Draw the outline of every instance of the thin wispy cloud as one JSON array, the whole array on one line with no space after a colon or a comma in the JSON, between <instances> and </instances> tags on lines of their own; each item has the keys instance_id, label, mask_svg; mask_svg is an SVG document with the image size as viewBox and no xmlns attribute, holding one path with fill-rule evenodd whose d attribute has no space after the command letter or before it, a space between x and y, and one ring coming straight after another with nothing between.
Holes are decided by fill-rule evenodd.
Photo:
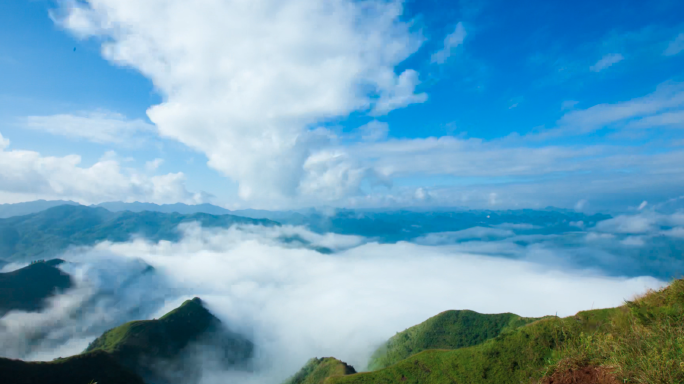
<instances>
[{"instance_id":1,"label":"thin wispy cloud","mask_svg":"<svg viewBox=\"0 0 684 384\"><path fill-rule=\"evenodd\" d=\"M156 134L155 126L140 119L128 119L121 114L103 110L84 112L74 114L64 114L44 116L30 116L26 118L24 126L29 129L41 131L56 135L87 140L97 143L109 143L127 145L139 145L145 134Z\"/></svg>"},{"instance_id":2,"label":"thin wispy cloud","mask_svg":"<svg viewBox=\"0 0 684 384\"><path fill-rule=\"evenodd\" d=\"M589 69L593 72L600 72L624 60L623 54L610 54L606 55L593 65Z\"/></svg>"},{"instance_id":3,"label":"thin wispy cloud","mask_svg":"<svg viewBox=\"0 0 684 384\"><path fill-rule=\"evenodd\" d=\"M456 48L462 45L465 39L467 34L464 26L462 22L459 22L456 26L453 32L446 36L443 43L443 48L431 55L431 62L439 64L444 64L452 55Z\"/></svg>"},{"instance_id":4,"label":"thin wispy cloud","mask_svg":"<svg viewBox=\"0 0 684 384\"><path fill-rule=\"evenodd\" d=\"M663 53L664 55L669 56L673 56L678 54L684 51L684 33L680 33L676 38L669 43L666 49Z\"/></svg>"}]
</instances>

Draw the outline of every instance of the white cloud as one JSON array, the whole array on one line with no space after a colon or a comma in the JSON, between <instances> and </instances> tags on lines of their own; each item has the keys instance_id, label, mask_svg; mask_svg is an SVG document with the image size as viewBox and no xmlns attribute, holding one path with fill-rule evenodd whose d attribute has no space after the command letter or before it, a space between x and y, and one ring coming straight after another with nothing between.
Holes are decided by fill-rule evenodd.
<instances>
[{"instance_id":1,"label":"white cloud","mask_svg":"<svg viewBox=\"0 0 684 384\"><path fill-rule=\"evenodd\" d=\"M374 120L358 128L358 132L362 140L372 142L386 139L389 131L389 124L375 120Z\"/></svg>"},{"instance_id":2,"label":"white cloud","mask_svg":"<svg viewBox=\"0 0 684 384\"><path fill-rule=\"evenodd\" d=\"M599 61L590 67L590 70L594 72L599 72L603 70L608 68L624 59L623 55L619 54L608 54L603 56Z\"/></svg>"},{"instance_id":3,"label":"white cloud","mask_svg":"<svg viewBox=\"0 0 684 384\"><path fill-rule=\"evenodd\" d=\"M584 208L587 204L587 200L585 199L581 199L575 204L574 209L580 211L584 209Z\"/></svg>"},{"instance_id":4,"label":"white cloud","mask_svg":"<svg viewBox=\"0 0 684 384\"><path fill-rule=\"evenodd\" d=\"M561 109L562 111L569 110L573 109L579 102L580 101L570 100L565 100L567 101L563 101L561 105Z\"/></svg>"},{"instance_id":5,"label":"white cloud","mask_svg":"<svg viewBox=\"0 0 684 384\"><path fill-rule=\"evenodd\" d=\"M646 201L644 201L639 205L638 210L643 210L648 204L648 202Z\"/></svg>"},{"instance_id":6,"label":"white cloud","mask_svg":"<svg viewBox=\"0 0 684 384\"><path fill-rule=\"evenodd\" d=\"M200 203L203 195L190 193L185 186L185 176L181 173L172 173L165 175L149 177L129 169L122 168L115 153L109 151L97 162L89 167L80 166L81 157L77 155L69 155L62 157L43 156L38 152L22 150L9 150L9 141L0 136L0 143L6 146L0 148L0 194L14 196L5 198L9 201L26 201L38 198L57 199L68 199L84 203L96 203L115 200L128 201L143 201L159 203L173 203L177 202Z\"/></svg>"},{"instance_id":7,"label":"white cloud","mask_svg":"<svg viewBox=\"0 0 684 384\"><path fill-rule=\"evenodd\" d=\"M672 115L676 110L679 114L684 108L684 83L677 83L667 82L659 85L653 93L627 101L611 104L599 104L586 109L572 111L566 114L557 122L562 132L588 133L607 126L633 126L644 128L655 127L675 122L677 115Z\"/></svg>"},{"instance_id":8,"label":"white cloud","mask_svg":"<svg viewBox=\"0 0 684 384\"><path fill-rule=\"evenodd\" d=\"M151 172L155 171L163 164L164 160L160 158L156 158L156 159L146 162L145 167L146 170Z\"/></svg>"},{"instance_id":9,"label":"white cloud","mask_svg":"<svg viewBox=\"0 0 684 384\"><path fill-rule=\"evenodd\" d=\"M684 128L684 110L679 110L681 111L665 112L651 116L647 116L630 122L625 125L625 128L635 128L639 129L664 127L665 128Z\"/></svg>"},{"instance_id":10,"label":"white cloud","mask_svg":"<svg viewBox=\"0 0 684 384\"><path fill-rule=\"evenodd\" d=\"M599 222L596 226L596 229L603 232L626 234L640 234L651 233L657 228L658 218L653 215L647 215L643 214L641 215L636 215L630 216L624 215L618 216L614 218Z\"/></svg>"},{"instance_id":11,"label":"white cloud","mask_svg":"<svg viewBox=\"0 0 684 384\"><path fill-rule=\"evenodd\" d=\"M148 115L163 136L175 139L206 154L211 166L239 183L240 198L270 202L291 198L308 189L300 186L307 178L305 166L312 151L325 145L320 136L309 132L306 128L328 119L347 115L355 111L364 111L379 115L410 104L424 102L428 95L413 93L419 82L418 73L410 69L398 74L393 71L395 67L420 47L423 38L409 30L411 24L398 20L403 11L401 2L336 0L327 2L312 0L267 0L256 2L189 2L182 0L91 0L84 2L67 2L53 17L62 25L81 37L104 36L103 56L114 63L135 68L149 78L164 96L164 102L149 109Z\"/></svg>"},{"instance_id":12,"label":"white cloud","mask_svg":"<svg viewBox=\"0 0 684 384\"><path fill-rule=\"evenodd\" d=\"M443 48L432 55L431 59L433 63L442 64L446 62L452 54L455 49L459 46L463 44L466 36L466 30L461 21L456 26L453 32L446 36L444 40Z\"/></svg>"},{"instance_id":13,"label":"white cloud","mask_svg":"<svg viewBox=\"0 0 684 384\"><path fill-rule=\"evenodd\" d=\"M0 134L0 151L4 150L9 147L10 143L10 140L3 137L1 133Z\"/></svg>"},{"instance_id":14,"label":"white cloud","mask_svg":"<svg viewBox=\"0 0 684 384\"><path fill-rule=\"evenodd\" d=\"M415 191L414 196L416 200L421 201L429 201L431 197L429 191L428 191L424 188L417 188Z\"/></svg>"},{"instance_id":15,"label":"white cloud","mask_svg":"<svg viewBox=\"0 0 684 384\"><path fill-rule=\"evenodd\" d=\"M134 144L140 139L136 136L142 133L148 133L156 131L154 126L139 119L131 120L120 114L102 110L87 112L83 112L75 114L62 114L46 116L30 116L26 118L25 127L29 129L37 130L72 138L81 138L98 143Z\"/></svg>"},{"instance_id":16,"label":"white cloud","mask_svg":"<svg viewBox=\"0 0 684 384\"><path fill-rule=\"evenodd\" d=\"M394 80L390 91L383 93L375 105L371 114L374 116L384 115L393 110L401 108L416 103L424 103L428 98L426 93L415 94L415 87L420 84L417 71L411 70L405 70L399 77Z\"/></svg>"},{"instance_id":17,"label":"white cloud","mask_svg":"<svg viewBox=\"0 0 684 384\"><path fill-rule=\"evenodd\" d=\"M663 53L663 54L667 56L671 56L676 55L683 51L684 51L684 33L680 33L673 41L671 41L666 49Z\"/></svg>"}]
</instances>

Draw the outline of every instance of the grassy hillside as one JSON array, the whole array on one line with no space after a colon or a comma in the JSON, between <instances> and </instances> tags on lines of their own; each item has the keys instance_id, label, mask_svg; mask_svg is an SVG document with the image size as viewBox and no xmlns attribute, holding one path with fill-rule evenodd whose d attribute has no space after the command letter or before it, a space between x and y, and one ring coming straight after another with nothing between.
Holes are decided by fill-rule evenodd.
<instances>
[{"instance_id":1,"label":"grassy hillside","mask_svg":"<svg viewBox=\"0 0 684 384\"><path fill-rule=\"evenodd\" d=\"M102 384L144 384L144 382L138 375L123 367L107 353L100 351L79 355L64 359L60 359L49 362L27 362L0 358L0 374L3 383L20 384L88 384L94 382Z\"/></svg>"},{"instance_id":2,"label":"grassy hillside","mask_svg":"<svg viewBox=\"0 0 684 384\"><path fill-rule=\"evenodd\" d=\"M50 257L58 254L70 246L84 246L107 240L115 242L127 241L134 235L140 235L153 241L166 240L175 241L181 238L176 226L183 223L198 222L205 227L221 227L226 228L236 224L277 225L274 221L253 219L229 215L218 216L201 213L185 215L176 213L144 212L111 212L103 208L63 205L30 215L0 219L0 258L9 261L26 260Z\"/></svg>"},{"instance_id":3,"label":"grassy hillside","mask_svg":"<svg viewBox=\"0 0 684 384\"><path fill-rule=\"evenodd\" d=\"M0 273L0 317L11 310L34 311L39 311L44 307L47 298L72 286L72 281L70 276L56 267L64 261L57 259L53 260L34 263L26 267L7 273Z\"/></svg>"},{"instance_id":4,"label":"grassy hillside","mask_svg":"<svg viewBox=\"0 0 684 384\"><path fill-rule=\"evenodd\" d=\"M456 349L480 344L487 340L495 337L507 330L511 330L539 319L525 318L510 313L498 314L482 314L472 311L465 310L459 311L453 310L443 312L429 319L422 323L397 334L391 338L373 354L368 366L369 370L377 370L394 364L410 356L428 349Z\"/></svg>"},{"instance_id":5,"label":"grassy hillside","mask_svg":"<svg viewBox=\"0 0 684 384\"><path fill-rule=\"evenodd\" d=\"M556 384L575 383L684 383L684 291L684 281L677 280L664 290L653 292L617 308L581 312L569 318L545 318L500 335L479 345L453 350L426 350L381 370L328 379L327 384L404 383L438 384L455 383L481 384L532 383Z\"/></svg>"},{"instance_id":6,"label":"grassy hillside","mask_svg":"<svg viewBox=\"0 0 684 384\"><path fill-rule=\"evenodd\" d=\"M356 373L355 369L351 366L341 361L331 357L324 358L314 358L308 361L306 365L298 372L294 376L287 380L284 384L323 384L327 378L335 376L342 376Z\"/></svg>"},{"instance_id":7,"label":"grassy hillside","mask_svg":"<svg viewBox=\"0 0 684 384\"><path fill-rule=\"evenodd\" d=\"M224 329L220 321L204 308L199 297L186 301L180 306L159 319L129 322L106 332L91 343L85 352L104 351L112 355L116 360L146 378L156 378L169 372L160 372L154 368L161 361L167 361L173 368L173 375L194 375L193 367L185 366L179 361L173 361L179 357L192 342L201 342L212 347L213 354L226 366L244 363L253 355L253 344L242 336Z\"/></svg>"}]
</instances>

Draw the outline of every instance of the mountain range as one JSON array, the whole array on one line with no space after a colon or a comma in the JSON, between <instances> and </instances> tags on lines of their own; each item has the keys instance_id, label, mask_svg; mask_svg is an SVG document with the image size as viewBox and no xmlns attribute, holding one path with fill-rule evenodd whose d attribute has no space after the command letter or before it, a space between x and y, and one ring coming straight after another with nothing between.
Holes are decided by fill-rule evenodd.
<instances>
[{"instance_id":1,"label":"mountain range","mask_svg":"<svg viewBox=\"0 0 684 384\"><path fill-rule=\"evenodd\" d=\"M7 261L27 261L52 257L58 255L71 246L90 246L102 241L122 242L130 240L132 236L140 236L153 241L165 240L176 241L182 236L178 229L178 224L196 222L205 227L219 227L226 228L236 224L273 226L279 223L263 219L253 219L230 215L219 216L202 213L187 214L152 212L148 211L138 212L125 211L121 212L112 212L100 207L89 207L78 205L62 205L32 214L0 219L0 259Z\"/></svg>"},{"instance_id":2,"label":"mountain range","mask_svg":"<svg viewBox=\"0 0 684 384\"><path fill-rule=\"evenodd\" d=\"M109 202L91 206L83 206L73 202L55 201L36 201L27 203L0 205L0 219L39 213L51 208L69 205L85 210L89 208L95 212L100 208L122 215L128 212L141 214L154 212L189 216L204 214L216 216L229 215L258 220L268 220L287 225L303 226L314 232L321 233L333 233L362 236L384 243L411 240L430 233L458 231L474 227L495 227L501 225L518 225L525 233L536 234L548 234L574 230L573 223L581 222L584 226L589 227L600 221L612 218L605 214L586 214L569 210L550 207L542 210L525 209L504 211L447 209L424 211L412 209L373 210L332 209L326 210L308 209L284 211L273 211L249 209L232 211L210 204L191 205L181 204L166 204ZM0 240L3 235L0 231Z\"/></svg>"}]
</instances>

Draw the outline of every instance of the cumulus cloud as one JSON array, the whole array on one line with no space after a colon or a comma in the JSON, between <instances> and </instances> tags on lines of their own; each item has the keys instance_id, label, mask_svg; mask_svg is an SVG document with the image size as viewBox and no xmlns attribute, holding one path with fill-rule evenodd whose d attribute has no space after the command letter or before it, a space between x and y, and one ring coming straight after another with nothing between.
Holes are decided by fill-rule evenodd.
<instances>
[{"instance_id":1,"label":"cumulus cloud","mask_svg":"<svg viewBox=\"0 0 684 384\"><path fill-rule=\"evenodd\" d=\"M147 176L122 167L116 156L109 152L97 162L89 167L81 167L81 157L77 155L69 155L62 157L42 156L39 152L9 149L9 141L0 136L0 193L7 195L14 195L15 200L24 197L24 201L37 198L68 199L85 203L99 203L105 201L143 201L161 203L173 203L177 202L200 203L204 195L189 192L185 186L185 177L183 173L170 173L165 175Z\"/></svg>"},{"instance_id":2,"label":"cumulus cloud","mask_svg":"<svg viewBox=\"0 0 684 384\"><path fill-rule=\"evenodd\" d=\"M115 64L133 67L149 78L164 96L164 102L149 109L148 115L163 136L175 139L206 154L211 166L239 183L239 195L244 199L273 201L278 198L290 198L308 189L299 186L306 177L305 165L314 148L320 148L320 143L307 128L327 119L347 115L357 110L381 115L410 104L424 102L428 95L414 92L420 79L416 71L409 69L396 74L394 68L420 47L423 38L410 31L410 23L399 20L403 12L401 2L336 0L328 2L312 0L272 0L257 2L202 2L148 0L144 1L90 0L85 2L68 1L52 16L61 25L81 37L98 36L103 38L103 56Z\"/></svg>"},{"instance_id":3,"label":"cumulus cloud","mask_svg":"<svg viewBox=\"0 0 684 384\"><path fill-rule=\"evenodd\" d=\"M81 138L98 143L111 143L132 145L137 143L142 139L138 135L156 131L154 126L140 119L131 120L118 113L101 110L96 111L84 112L74 114L62 114L46 116L30 116L26 118L25 127L29 129L43 131L52 134L75 138Z\"/></svg>"},{"instance_id":4,"label":"cumulus cloud","mask_svg":"<svg viewBox=\"0 0 684 384\"><path fill-rule=\"evenodd\" d=\"M620 61L624 60L623 54L608 54L603 56L600 60L590 67L590 70L594 72L599 72L612 66Z\"/></svg>"},{"instance_id":5,"label":"cumulus cloud","mask_svg":"<svg viewBox=\"0 0 684 384\"><path fill-rule=\"evenodd\" d=\"M446 62L452 54L455 49L459 46L463 44L466 36L466 31L464 26L462 22L459 22L456 26L453 32L445 37L442 49L434 53L431 57L432 63L442 64Z\"/></svg>"}]
</instances>

